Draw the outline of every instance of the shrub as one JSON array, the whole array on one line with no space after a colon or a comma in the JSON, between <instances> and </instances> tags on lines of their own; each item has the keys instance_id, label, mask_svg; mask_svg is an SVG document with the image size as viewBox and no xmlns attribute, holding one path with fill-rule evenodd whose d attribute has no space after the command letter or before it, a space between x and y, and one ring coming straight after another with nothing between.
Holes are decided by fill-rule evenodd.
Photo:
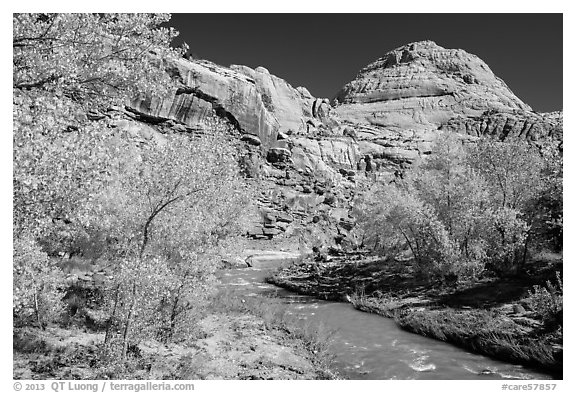
<instances>
[{"instance_id":1,"label":"shrub","mask_svg":"<svg viewBox=\"0 0 576 393\"><path fill-rule=\"evenodd\" d=\"M530 307L543 322L546 327L554 329L562 325L563 303L563 283L559 271L556 274L556 281L554 284L549 281L546 282L546 286L544 287L536 285L530 293L527 302Z\"/></svg>"},{"instance_id":2,"label":"shrub","mask_svg":"<svg viewBox=\"0 0 576 393\"><path fill-rule=\"evenodd\" d=\"M22 324L29 323L31 319L42 327L58 319L63 311L63 305L61 301L63 294L60 288L62 283L61 278L62 273L58 267L50 263L47 254L41 250L37 243L31 237L16 237L13 244L13 308L14 320L16 324Z\"/></svg>"},{"instance_id":3,"label":"shrub","mask_svg":"<svg viewBox=\"0 0 576 393\"><path fill-rule=\"evenodd\" d=\"M558 208L561 192L558 180L561 175L556 155L549 159L546 166L533 147L522 143L512 144L481 140L472 147L466 147L456 136L444 135L439 138L430 157L424 158L402 177L391 184L378 184L356 200L357 231L365 246L388 257L411 259L415 270L432 279L442 278L446 283L461 279L473 279L484 270L487 263L498 273L518 272L523 266L535 237L542 237L542 232L554 232L552 238L557 239L561 236L562 226L561 202ZM543 197L549 189L552 197ZM554 180L546 180L550 173Z\"/></svg>"},{"instance_id":4,"label":"shrub","mask_svg":"<svg viewBox=\"0 0 576 393\"><path fill-rule=\"evenodd\" d=\"M443 224L432 207L408 191L392 185L378 185L370 192L355 206L358 213L358 230L362 231L365 245L370 247L376 252L397 258L407 254L411 256L416 273L422 274L432 280L439 279L454 272L458 267L456 263L456 246Z\"/></svg>"},{"instance_id":5,"label":"shrub","mask_svg":"<svg viewBox=\"0 0 576 393\"><path fill-rule=\"evenodd\" d=\"M524 258L523 251L525 247L529 228L528 224L521 218L521 214L518 210L504 207L487 212L486 216L489 226L492 230L487 232L483 235L487 243L487 255L495 271L501 273L506 273L516 268L523 262Z\"/></svg>"}]
</instances>

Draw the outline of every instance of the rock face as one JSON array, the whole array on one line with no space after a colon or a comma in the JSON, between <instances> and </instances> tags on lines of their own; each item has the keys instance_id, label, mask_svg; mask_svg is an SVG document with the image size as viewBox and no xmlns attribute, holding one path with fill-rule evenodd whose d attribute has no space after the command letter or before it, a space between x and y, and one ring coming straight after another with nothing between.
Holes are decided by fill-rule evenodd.
<instances>
[{"instance_id":1,"label":"rock face","mask_svg":"<svg viewBox=\"0 0 576 393\"><path fill-rule=\"evenodd\" d=\"M476 56L459 49L444 49L430 40L406 45L389 52L381 58L362 69L356 79L344 86L337 96L338 101L347 104L340 107L338 111L342 117L355 119L356 122L384 126L406 128L438 126L458 114L466 116L478 116L489 110L508 112L515 110L528 111L532 109L513 94L503 81L496 77L485 63Z\"/></svg>"},{"instance_id":2,"label":"rock face","mask_svg":"<svg viewBox=\"0 0 576 393\"><path fill-rule=\"evenodd\" d=\"M312 118L312 109L314 98L304 89L295 89L285 81L271 74L264 67L259 67L254 70L245 66L232 65L229 69L206 61L190 61L183 58L168 64L168 70L181 86L171 99L147 98L136 99L130 104L133 110L149 120L160 122L169 119L175 120L192 129L202 129L205 120L215 110L218 115L227 119L242 133L253 135L262 143L264 148L276 147L278 133L295 133L306 129L305 118Z\"/></svg>"},{"instance_id":3,"label":"rock face","mask_svg":"<svg viewBox=\"0 0 576 393\"><path fill-rule=\"evenodd\" d=\"M334 111L342 123L349 125L355 130L359 144L360 155L371 160L377 170L392 172L405 166L424 154L428 154L439 130L453 132L474 137L489 136L502 140L520 138L535 141L545 138L562 140L562 114L557 112L550 114L538 114L513 94L503 81L494 75L488 66L479 58L460 49L445 49L429 40L406 45L389 52L360 71L357 77L343 87L336 97L340 104Z\"/></svg>"},{"instance_id":4,"label":"rock face","mask_svg":"<svg viewBox=\"0 0 576 393\"><path fill-rule=\"evenodd\" d=\"M492 136L504 141L513 140L514 138L525 139L532 141L536 141L548 139L557 141L562 144L563 120L562 112L541 113L529 112L517 112L509 113L489 112L477 117L467 117L457 116L451 119L440 127L441 130L453 131L479 137L484 136Z\"/></svg>"},{"instance_id":5,"label":"rock face","mask_svg":"<svg viewBox=\"0 0 576 393\"><path fill-rule=\"evenodd\" d=\"M168 70L181 86L171 99L139 99L132 101L131 110L150 122L176 121L187 131L202 129L206 118L215 110L218 115L227 119L244 134L241 139L259 150L262 158L281 169L293 165L299 172L317 173L326 178L338 177L342 169L393 175L416 159L429 153L439 130L453 132L472 137L491 136L501 140L520 138L535 141L545 138L562 139L562 113L542 114L536 113L513 94L503 81L497 77L481 59L460 49L445 49L429 40L409 44L391 51L361 70L357 77L342 88L335 99L342 104L333 109L328 99L314 98L305 87L294 88L262 67L254 69L237 65L223 67L204 60L179 59L168 64ZM252 152L251 161L256 161Z\"/></svg>"},{"instance_id":6,"label":"rock face","mask_svg":"<svg viewBox=\"0 0 576 393\"><path fill-rule=\"evenodd\" d=\"M156 128L162 133L204 131L207 118L214 113L226 119L240 131L246 153L242 160L248 178L257 178L262 195L254 204L261 216L247 235L253 239L265 240L303 236L315 242L304 247L345 244L353 224L350 220L351 201L360 186L377 178L393 179L414 161L431 153L434 142L441 132L456 133L469 140L487 136L503 140L524 139L534 143L544 140L554 141L562 149L562 112L537 113L515 96L481 59L460 49L445 49L429 40L409 44L391 51L361 70L357 77L342 88L335 98L335 106L327 98L314 98L304 86L295 88L263 67L252 68L236 65L225 67L203 60L178 60L167 62L167 70L180 86L170 99L138 98L129 105L130 122L118 122L115 126L144 139L164 140L149 130ZM135 127L134 119L146 122L152 126Z\"/></svg>"}]
</instances>

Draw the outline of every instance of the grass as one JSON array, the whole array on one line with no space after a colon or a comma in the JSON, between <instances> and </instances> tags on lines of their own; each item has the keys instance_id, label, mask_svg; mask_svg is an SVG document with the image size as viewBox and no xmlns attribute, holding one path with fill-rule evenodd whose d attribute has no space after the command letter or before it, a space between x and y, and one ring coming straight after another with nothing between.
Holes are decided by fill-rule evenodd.
<instances>
[{"instance_id":1,"label":"grass","mask_svg":"<svg viewBox=\"0 0 576 393\"><path fill-rule=\"evenodd\" d=\"M497 309L488 310L482 309L460 309L435 306L416 309L408 305L398 298L389 295L369 296L355 294L350 298L354 307L362 311L370 312L394 319L401 328L410 332L449 343L471 351L505 361L524 365L544 370L555 376L561 376L563 364L562 337L561 327L552 332L545 332L545 326L534 320L530 327L516 322Z\"/></svg>"},{"instance_id":2,"label":"grass","mask_svg":"<svg viewBox=\"0 0 576 393\"><path fill-rule=\"evenodd\" d=\"M373 313L390 318L394 318L398 311L403 305L400 300L389 295L371 296L367 296L363 293L355 292L350 298L351 304L357 309L361 311Z\"/></svg>"},{"instance_id":3,"label":"grass","mask_svg":"<svg viewBox=\"0 0 576 393\"><path fill-rule=\"evenodd\" d=\"M562 349L557 346L558 342L562 338L556 334L541 335L538 331L527 332L518 324L500 314L486 310L459 310L447 308L436 310L409 310L397 313L394 318L400 327L411 332L447 342L472 351L506 361L544 369L557 376L562 374Z\"/></svg>"},{"instance_id":4,"label":"grass","mask_svg":"<svg viewBox=\"0 0 576 393\"><path fill-rule=\"evenodd\" d=\"M107 356L102 343L102 335L87 332L77 328L68 328L50 327L45 331L33 328L20 328L14 330L13 348L14 358L14 379L21 379L133 379L148 379L146 367L149 359L139 356L128 356L124 362ZM21 375L27 369L31 371L30 375Z\"/></svg>"},{"instance_id":5,"label":"grass","mask_svg":"<svg viewBox=\"0 0 576 393\"><path fill-rule=\"evenodd\" d=\"M219 312L224 313L248 313L261 318L266 329L282 331L291 339L298 341L308 353L311 360L320 373L322 379L335 379L339 378L337 374L332 368L334 357L329 348L335 332L330 330L323 323L313 323L301 320L289 313L286 305L278 299L259 296L240 296L229 290L222 290L213 297L208 309L213 313Z\"/></svg>"}]
</instances>

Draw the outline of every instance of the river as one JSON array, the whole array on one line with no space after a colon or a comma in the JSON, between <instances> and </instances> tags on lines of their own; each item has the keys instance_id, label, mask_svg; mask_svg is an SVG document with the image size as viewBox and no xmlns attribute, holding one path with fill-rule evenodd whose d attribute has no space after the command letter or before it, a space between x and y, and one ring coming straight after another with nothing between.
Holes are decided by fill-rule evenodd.
<instances>
[{"instance_id":1,"label":"river","mask_svg":"<svg viewBox=\"0 0 576 393\"><path fill-rule=\"evenodd\" d=\"M307 296L297 294L264 282L265 277L271 273L265 269L245 268L220 271L219 278L227 288L233 288L244 296L271 295L282 299L287 305L288 311L302 320L323 324L328 329L335 332L330 350L336 357L334 366L346 379L423 379L458 380L481 379L552 379L549 375L521 366L494 360L481 355L475 354L443 342L407 332L399 328L393 320L373 314L358 311L348 303L324 301Z\"/></svg>"}]
</instances>

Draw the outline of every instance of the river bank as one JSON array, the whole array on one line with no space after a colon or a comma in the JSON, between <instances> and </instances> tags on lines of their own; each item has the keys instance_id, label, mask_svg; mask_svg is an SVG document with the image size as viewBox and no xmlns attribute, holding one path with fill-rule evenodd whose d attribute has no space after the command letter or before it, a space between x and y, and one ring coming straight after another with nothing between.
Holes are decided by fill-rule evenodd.
<instances>
[{"instance_id":1,"label":"river bank","mask_svg":"<svg viewBox=\"0 0 576 393\"><path fill-rule=\"evenodd\" d=\"M268 282L298 293L336 301L349 301L356 309L392 318L404 330L453 344L470 351L508 362L525 365L547 372L555 378L562 378L562 322L554 324L544 321L528 299L529 291L535 285L543 285L554 278L556 271L561 270L561 264L534 264L531 274L520 277L497 278L487 277L473 283L459 283L449 287L433 286L420 279L403 264L386 262L360 254L335 258L327 262L307 263L282 269L266 279Z\"/></svg>"},{"instance_id":2,"label":"river bank","mask_svg":"<svg viewBox=\"0 0 576 393\"><path fill-rule=\"evenodd\" d=\"M191 321L190 340L166 344L153 340L146 341L133 348L126 362L114 362L103 357L104 332L90 329L77 322L68 327L52 326L44 330L28 327L14 330L13 379L149 379L222 380L227 379L242 380L253 379L293 380L335 379L339 377L330 367L331 357L326 351L327 337L322 337L322 332L309 327L305 329L292 323L273 300L258 298L245 299L227 291L221 291L212 300L209 313L203 313L197 321Z\"/></svg>"}]
</instances>

